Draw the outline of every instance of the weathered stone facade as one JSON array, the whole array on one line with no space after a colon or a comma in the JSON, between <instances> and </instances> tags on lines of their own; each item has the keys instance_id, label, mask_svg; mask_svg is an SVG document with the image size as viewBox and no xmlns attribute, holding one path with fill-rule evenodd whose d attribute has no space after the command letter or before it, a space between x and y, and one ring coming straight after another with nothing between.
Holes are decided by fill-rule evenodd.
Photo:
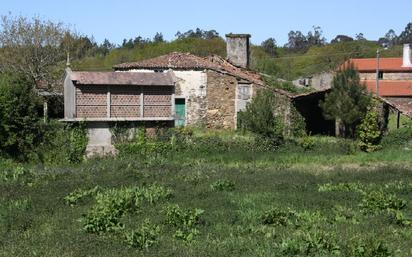
<instances>
[{"instance_id":1,"label":"weathered stone facade","mask_svg":"<svg viewBox=\"0 0 412 257\"><path fill-rule=\"evenodd\" d=\"M186 125L191 126L200 126L204 125L206 121L207 101L207 75L205 71L200 71L191 70L187 71L174 71L173 73L177 80L175 92L176 92L176 98L184 98L186 101Z\"/></svg>"},{"instance_id":2,"label":"weathered stone facade","mask_svg":"<svg viewBox=\"0 0 412 257\"><path fill-rule=\"evenodd\" d=\"M210 128L215 128L234 129L236 126L236 118L235 107L236 91L237 81L235 77L226 75L213 71L208 71L207 74L207 116L206 114L207 120L206 125Z\"/></svg>"},{"instance_id":3,"label":"weathered stone facade","mask_svg":"<svg viewBox=\"0 0 412 257\"><path fill-rule=\"evenodd\" d=\"M382 72L382 80L412 80L412 72ZM376 80L376 72L360 72L360 79L363 80Z\"/></svg>"}]
</instances>

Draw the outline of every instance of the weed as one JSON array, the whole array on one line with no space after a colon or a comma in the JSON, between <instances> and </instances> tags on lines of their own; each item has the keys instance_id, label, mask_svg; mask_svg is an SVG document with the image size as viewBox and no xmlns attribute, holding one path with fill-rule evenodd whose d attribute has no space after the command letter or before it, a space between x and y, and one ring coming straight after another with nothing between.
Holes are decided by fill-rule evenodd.
<instances>
[{"instance_id":1,"label":"weed","mask_svg":"<svg viewBox=\"0 0 412 257\"><path fill-rule=\"evenodd\" d=\"M213 191L233 191L235 188L235 184L232 182L228 180L222 179L223 180L219 180L211 184L210 186Z\"/></svg>"},{"instance_id":2,"label":"weed","mask_svg":"<svg viewBox=\"0 0 412 257\"><path fill-rule=\"evenodd\" d=\"M87 190L79 189L77 189L65 197L64 196L64 200L65 204L72 206L76 205L79 202L83 200L87 197L96 195L97 193L101 191L101 188L98 186L95 187Z\"/></svg>"},{"instance_id":3,"label":"weed","mask_svg":"<svg viewBox=\"0 0 412 257\"><path fill-rule=\"evenodd\" d=\"M277 225L286 226L292 224L292 219L296 220L297 218L296 212L293 211L289 209L285 211L277 208L274 208L270 210L265 212L261 215L261 220L262 224L267 225Z\"/></svg>"},{"instance_id":4,"label":"weed","mask_svg":"<svg viewBox=\"0 0 412 257\"><path fill-rule=\"evenodd\" d=\"M399 210L403 209L406 205L406 201L397 197L395 194L391 194L385 193L379 189L374 191L366 192L362 193L362 199L359 205L363 210L364 212L368 213L372 213L378 211L391 209L395 210Z\"/></svg>"},{"instance_id":5,"label":"weed","mask_svg":"<svg viewBox=\"0 0 412 257\"><path fill-rule=\"evenodd\" d=\"M133 230L129 232L124 232L124 240L129 246L140 249L146 249L152 246L158 242L158 237L160 233L160 226L156 225L154 225L147 219L146 219L143 224L141 224L138 228Z\"/></svg>"},{"instance_id":6,"label":"weed","mask_svg":"<svg viewBox=\"0 0 412 257\"><path fill-rule=\"evenodd\" d=\"M194 210L186 209L182 209L177 205L171 205L166 208L165 211L167 219L167 224L171 225L177 228L177 229L174 235L175 238L182 240L188 243L194 241L194 237L200 233L196 227L200 222L200 217L205 211L201 209L192 209Z\"/></svg>"}]
</instances>

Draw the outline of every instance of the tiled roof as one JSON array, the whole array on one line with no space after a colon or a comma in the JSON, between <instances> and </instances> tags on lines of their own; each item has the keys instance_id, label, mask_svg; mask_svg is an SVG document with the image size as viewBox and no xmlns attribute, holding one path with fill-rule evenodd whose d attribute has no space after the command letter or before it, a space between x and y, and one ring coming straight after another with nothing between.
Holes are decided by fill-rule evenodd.
<instances>
[{"instance_id":1,"label":"tiled roof","mask_svg":"<svg viewBox=\"0 0 412 257\"><path fill-rule=\"evenodd\" d=\"M382 96L412 96L412 81L408 81L386 80L380 80L379 83L379 95ZM362 81L365 82L367 89L371 92L376 93L376 80L366 80Z\"/></svg>"},{"instance_id":2,"label":"tiled roof","mask_svg":"<svg viewBox=\"0 0 412 257\"><path fill-rule=\"evenodd\" d=\"M411 118L412 118L412 97L384 97L383 100L394 108L401 112L403 114Z\"/></svg>"},{"instance_id":3,"label":"tiled roof","mask_svg":"<svg viewBox=\"0 0 412 257\"><path fill-rule=\"evenodd\" d=\"M412 72L412 67L402 67L403 63L403 59L401 58L380 58L379 65L379 70L381 71L392 72ZM360 59L350 59L346 64L349 62L353 64L356 69L360 72L371 72L376 71L377 67L377 62L376 58L364 58Z\"/></svg>"},{"instance_id":4,"label":"tiled roof","mask_svg":"<svg viewBox=\"0 0 412 257\"><path fill-rule=\"evenodd\" d=\"M143 85L148 86L153 85L170 86L174 86L174 79L170 73L159 73L123 72L71 72L70 75L71 79L75 84L92 85Z\"/></svg>"},{"instance_id":5,"label":"tiled roof","mask_svg":"<svg viewBox=\"0 0 412 257\"><path fill-rule=\"evenodd\" d=\"M181 53L175 52L170 54L165 55L137 62L125 63L116 65L112 68L116 70L145 69L158 69L197 70L202 70L207 69L228 74L260 85L264 84L259 74L253 72L248 70L237 67L220 57L215 55L207 57L201 57L188 53Z\"/></svg>"}]
</instances>

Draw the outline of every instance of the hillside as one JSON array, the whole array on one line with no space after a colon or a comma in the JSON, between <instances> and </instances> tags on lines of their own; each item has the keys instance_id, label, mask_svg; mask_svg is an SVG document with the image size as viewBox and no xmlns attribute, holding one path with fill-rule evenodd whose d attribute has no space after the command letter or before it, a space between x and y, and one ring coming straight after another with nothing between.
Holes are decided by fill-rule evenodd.
<instances>
[{"instance_id":1,"label":"hillside","mask_svg":"<svg viewBox=\"0 0 412 257\"><path fill-rule=\"evenodd\" d=\"M356 41L335 43L322 46L312 46L306 53L290 53L287 48L281 47L277 48L277 56L273 57L266 52L261 46L252 45L251 69L280 78L288 80L292 80L299 77L333 69L340 64L349 58L354 57L359 58L370 57L374 57L379 46L376 42L363 40L364 41ZM73 63L74 70L110 70L112 66L119 63L142 60L174 52L189 52L196 55L203 56L214 54L222 56L226 56L226 48L225 41L221 38L208 39L194 38L187 38L183 39L178 39L170 42L150 43L136 46L130 49L122 47L113 49L106 56L86 57ZM394 57L401 56L402 50L400 46L396 46L382 52L382 57Z\"/></svg>"}]
</instances>

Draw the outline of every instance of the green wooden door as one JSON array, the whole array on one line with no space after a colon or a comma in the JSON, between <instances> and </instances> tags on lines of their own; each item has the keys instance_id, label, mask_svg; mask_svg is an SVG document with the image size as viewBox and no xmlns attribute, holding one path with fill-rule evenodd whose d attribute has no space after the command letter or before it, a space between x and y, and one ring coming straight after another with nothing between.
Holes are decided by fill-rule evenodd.
<instances>
[{"instance_id":1,"label":"green wooden door","mask_svg":"<svg viewBox=\"0 0 412 257\"><path fill-rule=\"evenodd\" d=\"M185 99L175 99L175 126L177 127L184 126L185 124Z\"/></svg>"}]
</instances>

